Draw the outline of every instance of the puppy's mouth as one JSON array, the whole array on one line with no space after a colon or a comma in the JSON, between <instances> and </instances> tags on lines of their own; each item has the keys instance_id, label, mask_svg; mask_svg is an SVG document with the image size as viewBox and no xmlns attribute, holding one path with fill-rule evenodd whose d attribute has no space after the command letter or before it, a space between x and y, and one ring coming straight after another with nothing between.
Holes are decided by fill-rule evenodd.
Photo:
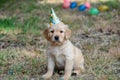
<instances>
[{"instance_id":1,"label":"puppy's mouth","mask_svg":"<svg viewBox=\"0 0 120 80\"><path fill-rule=\"evenodd\" d=\"M54 41L51 43L55 46L58 46L62 45L62 42L58 41Z\"/></svg>"},{"instance_id":2,"label":"puppy's mouth","mask_svg":"<svg viewBox=\"0 0 120 80\"><path fill-rule=\"evenodd\" d=\"M61 41L59 40L55 40L52 42L57 43L61 43Z\"/></svg>"},{"instance_id":3,"label":"puppy's mouth","mask_svg":"<svg viewBox=\"0 0 120 80\"><path fill-rule=\"evenodd\" d=\"M62 41L58 40L54 40L54 42L57 42L58 43Z\"/></svg>"}]
</instances>

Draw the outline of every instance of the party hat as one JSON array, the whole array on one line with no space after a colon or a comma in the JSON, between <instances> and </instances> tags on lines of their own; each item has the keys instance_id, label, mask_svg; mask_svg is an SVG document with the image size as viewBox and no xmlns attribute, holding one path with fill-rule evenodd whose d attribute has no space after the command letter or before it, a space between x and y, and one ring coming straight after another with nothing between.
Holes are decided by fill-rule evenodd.
<instances>
[{"instance_id":1,"label":"party hat","mask_svg":"<svg viewBox=\"0 0 120 80\"><path fill-rule=\"evenodd\" d=\"M61 22L54 11L52 7L51 9L51 13L50 18L50 22L51 26L52 24L56 24L60 22Z\"/></svg>"}]
</instances>

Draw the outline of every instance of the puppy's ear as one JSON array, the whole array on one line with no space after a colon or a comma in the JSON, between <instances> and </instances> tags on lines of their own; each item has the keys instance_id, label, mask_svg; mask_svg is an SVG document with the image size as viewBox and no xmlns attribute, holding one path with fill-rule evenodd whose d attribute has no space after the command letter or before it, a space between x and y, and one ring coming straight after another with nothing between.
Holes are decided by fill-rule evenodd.
<instances>
[{"instance_id":1,"label":"puppy's ear","mask_svg":"<svg viewBox=\"0 0 120 80\"><path fill-rule=\"evenodd\" d=\"M65 39L68 40L70 38L71 34L71 30L68 28L66 28L65 35Z\"/></svg>"},{"instance_id":2,"label":"puppy's ear","mask_svg":"<svg viewBox=\"0 0 120 80\"><path fill-rule=\"evenodd\" d=\"M48 29L49 28L45 29L43 33L46 39L49 40L50 40L50 38L48 33Z\"/></svg>"}]
</instances>

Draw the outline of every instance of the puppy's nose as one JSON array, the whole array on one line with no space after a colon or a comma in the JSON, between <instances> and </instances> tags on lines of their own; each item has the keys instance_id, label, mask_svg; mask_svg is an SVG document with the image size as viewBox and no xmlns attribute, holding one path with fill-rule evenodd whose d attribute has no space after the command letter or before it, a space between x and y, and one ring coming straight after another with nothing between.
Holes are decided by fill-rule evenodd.
<instances>
[{"instance_id":1,"label":"puppy's nose","mask_svg":"<svg viewBox=\"0 0 120 80\"><path fill-rule=\"evenodd\" d=\"M57 42L59 40L59 36L55 36L54 38Z\"/></svg>"}]
</instances>

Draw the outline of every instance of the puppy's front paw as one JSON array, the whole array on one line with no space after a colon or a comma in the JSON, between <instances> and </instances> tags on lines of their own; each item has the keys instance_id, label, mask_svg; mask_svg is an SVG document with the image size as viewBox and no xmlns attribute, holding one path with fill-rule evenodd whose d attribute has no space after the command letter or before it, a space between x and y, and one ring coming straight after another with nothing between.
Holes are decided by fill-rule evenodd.
<instances>
[{"instance_id":1,"label":"puppy's front paw","mask_svg":"<svg viewBox=\"0 0 120 80\"><path fill-rule=\"evenodd\" d=\"M69 78L62 77L57 80L69 80Z\"/></svg>"},{"instance_id":2,"label":"puppy's front paw","mask_svg":"<svg viewBox=\"0 0 120 80\"><path fill-rule=\"evenodd\" d=\"M51 75L47 74L43 75L42 74L42 78L47 79L51 77Z\"/></svg>"},{"instance_id":3,"label":"puppy's front paw","mask_svg":"<svg viewBox=\"0 0 120 80\"><path fill-rule=\"evenodd\" d=\"M64 80L64 77L62 77L57 80Z\"/></svg>"}]
</instances>

